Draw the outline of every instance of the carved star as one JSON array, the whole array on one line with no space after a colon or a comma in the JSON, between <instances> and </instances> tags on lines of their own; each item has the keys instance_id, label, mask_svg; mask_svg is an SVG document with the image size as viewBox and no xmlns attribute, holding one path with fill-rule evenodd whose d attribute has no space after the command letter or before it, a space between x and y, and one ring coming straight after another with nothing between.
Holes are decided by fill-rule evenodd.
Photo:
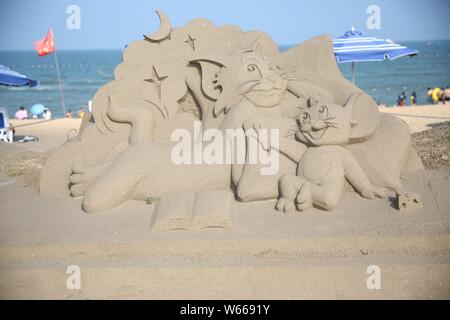
<instances>
[{"instance_id":1,"label":"carved star","mask_svg":"<svg viewBox=\"0 0 450 320\"><path fill-rule=\"evenodd\" d=\"M152 68L152 78L148 79L145 79L145 81L153 83L157 89L160 100L161 98L161 88L162 82L169 76L164 76L159 74L154 65Z\"/></svg>"},{"instance_id":2,"label":"carved star","mask_svg":"<svg viewBox=\"0 0 450 320\"><path fill-rule=\"evenodd\" d=\"M189 33L188 36L188 37L184 42L190 45L193 50L195 51L195 40L197 39L193 38Z\"/></svg>"}]
</instances>

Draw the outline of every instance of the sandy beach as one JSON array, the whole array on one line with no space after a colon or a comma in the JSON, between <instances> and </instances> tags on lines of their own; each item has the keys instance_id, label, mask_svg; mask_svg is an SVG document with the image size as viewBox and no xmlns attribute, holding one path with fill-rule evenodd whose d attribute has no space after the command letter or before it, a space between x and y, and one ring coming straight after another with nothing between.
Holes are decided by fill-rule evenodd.
<instances>
[{"instance_id":1,"label":"sandy beach","mask_svg":"<svg viewBox=\"0 0 450 320\"><path fill-rule=\"evenodd\" d=\"M11 123L15 127L16 131L15 135L17 140L24 136L30 135L39 137L39 141L30 143L24 143L22 144L25 148L33 151L42 152L50 150L58 146L64 142L69 138L76 136L77 131L79 128L81 123L81 119L76 118L72 119L56 119L48 121L39 119L33 120L12 120Z\"/></svg>"},{"instance_id":2,"label":"sandy beach","mask_svg":"<svg viewBox=\"0 0 450 320\"><path fill-rule=\"evenodd\" d=\"M450 298L450 172L441 166L405 177L403 182L407 190L421 195L424 208L413 211L399 211L393 207L393 200L373 200L370 204L353 192L346 194L340 207L333 213L313 209L303 214L284 215L274 210L274 200L237 205L233 213L236 228L229 230L216 229L195 231L150 232L154 204L130 202L106 214L89 215L80 210L80 198L47 198L39 196L37 186L38 173L48 153L66 140L80 125L80 119L61 119L47 122L13 121L18 136L33 135L40 137L38 142L6 144L0 143L2 158L0 162L0 258L0 299L19 299L119 299L300 299L305 298L346 299L350 298L389 299L404 298L423 299ZM413 132L437 128L450 119L450 105L380 109L406 120ZM67 269L72 264L81 268L82 290L70 290L66 287ZM383 285L379 291L367 288L367 268L372 265L380 266ZM27 181L23 178L32 171L35 178Z\"/></svg>"},{"instance_id":3,"label":"sandy beach","mask_svg":"<svg viewBox=\"0 0 450 320\"><path fill-rule=\"evenodd\" d=\"M410 127L412 133L423 131L434 127L447 121L450 121L450 104L438 104L440 105L435 105L396 107L385 107L379 108L381 112L387 113L396 116L406 122Z\"/></svg>"}]
</instances>

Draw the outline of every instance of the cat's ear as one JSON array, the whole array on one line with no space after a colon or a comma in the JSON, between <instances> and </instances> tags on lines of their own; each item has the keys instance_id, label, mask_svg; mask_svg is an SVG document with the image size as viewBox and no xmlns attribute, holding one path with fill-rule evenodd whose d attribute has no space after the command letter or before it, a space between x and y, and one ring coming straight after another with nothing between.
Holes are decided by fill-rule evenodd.
<instances>
[{"instance_id":1,"label":"cat's ear","mask_svg":"<svg viewBox=\"0 0 450 320\"><path fill-rule=\"evenodd\" d=\"M263 55L262 46L262 44L259 39L257 39L252 42L246 47L244 48L240 48L231 55L233 55L237 53L254 53L257 55Z\"/></svg>"},{"instance_id":2,"label":"cat's ear","mask_svg":"<svg viewBox=\"0 0 450 320\"><path fill-rule=\"evenodd\" d=\"M229 64L229 60L225 57L215 56L207 56L205 57L196 57L189 61L190 65L199 65L201 72L201 80L202 90L205 95L209 98L213 100L217 100L221 92L217 87L217 74L224 68L226 69Z\"/></svg>"},{"instance_id":3,"label":"cat's ear","mask_svg":"<svg viewBox=\"0 0 450 320\"><path fill-rule=\"evenodd\" d=\"M260 40L256 41L254 49L255 54L258 55L263 55L262 50L262 45L260 41L258 41Z\"/></svg>"},{"instance_id":4,"label":"cat's ear","mask_svg":"<svg viewBox=\"0 0 450 320\"><path fill-rule=\"evenodd\" d=\"M318 104L319 102L319 100L314 98L310 97L307 102L307 107L310 108Z\"/></svg>"},{"instance_id":5,"label":"cat's ear","mask_svg":"<svg viewBox=\"0 0 450 320\"><path fill-rule=\"evenodd\" d=\"M360 93L355 93L349 98L344 106L344 108L351 116L351 126L353 127L357 125L358 121L354 118L353 117L353 106L356 99L358 97L362 94Z\"/></svg>"},{"instance_id":6,"label":"cat's ear","mask_svg":"<svg viewBox=\"0 0 450 320\"><path fill-rule=\"evenodd\" d=\"M345 104L344 107L351 115L353 111L353 106L356 99L358 97L362 94L360 93L356 93L352 95L351 95Z\"/></svg>"}]
</instances>

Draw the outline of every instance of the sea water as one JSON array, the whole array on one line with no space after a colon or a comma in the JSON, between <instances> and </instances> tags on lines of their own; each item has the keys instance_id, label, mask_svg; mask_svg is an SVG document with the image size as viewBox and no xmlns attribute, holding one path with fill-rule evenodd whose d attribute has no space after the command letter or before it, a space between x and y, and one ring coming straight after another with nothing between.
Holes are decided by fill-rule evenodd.
<instances>
[{"instance_id":1,"label":"sea water","mask_svg":"<svg viewBox=\"0 0 450 320\"><path fill-rule=\"evenodd\" d=\"M416 91L419 105L427 103L426 91L427 87L445 87L450 84L450 40L448 41L406 42L402 44L419 50L419 55L415 57L403 57L394 61L374 62L361 62L356 64L356 85L372 96L378 103L390 106L394 105L399 94L404 90L408 98L412 91ZM0 64L25 75L40 82L40 86L34 88L24 87L10 87L0 86L0 107L7 107L11 118L17 109L22 105L28 108L37 103L41 103L47 106L57 118L63 116L54 59L53 55L39 57L34 51L0 51ZM113 75L115 66L121 62L122 56L121 50L109 50L69 51L59 50L58 54L66 108L75 113L92 98L97 90L104 84L114 79ZM351 79L351 63L338 64L342 72L347 79ZM279 50L288 50L291 46L282 45Z\"/></svg>"}]
</instances>

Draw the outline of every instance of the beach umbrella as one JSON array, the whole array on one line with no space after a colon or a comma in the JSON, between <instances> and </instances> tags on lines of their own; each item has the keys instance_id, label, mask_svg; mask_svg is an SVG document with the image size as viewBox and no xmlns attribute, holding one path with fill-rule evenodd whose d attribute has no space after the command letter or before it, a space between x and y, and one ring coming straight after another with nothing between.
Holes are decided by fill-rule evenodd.
<instances>
[{"instance_id":1,"label":"beach umbrella","mask_svg":"<svg viewBox=\"0 0 450 320\"><path fill-rule=\"evenodd\" d=\"M30 113L34 116L38 116L42 114L47 108L42 104L38 103L39 104L34 104L30 109Z\"/></svg>"},{"instance_id":2,"label":"beach umbrella","mask_svg":"<svg viewBox=\"0 0 450 320\"><path fill-rule=\"evenodd\" d=\"M413 56L418 54L418 50L408 48L398 44L389 39L384 40L374 37L369 37L363 36L361 32L357 31L352 26L351 30L347 31L344 35L333 40L334 52L338 63L343 63L352 62L352 80L355 84L355 62L374 61L383 61L387 59L393 60L405 56Z\"/></svg>"},{"instance_id":3,"label":"beach umbrella","mask_svg":"<svg viewBox=\"0 0 450 320\"><path fill-rule=\"evenodd\" d=\"M26 86L33 87L39 85L38 81L33 80L17 72L11 70L2 65L0 65L0 85L11 86Z\"/></svg>"}]
</instances>

